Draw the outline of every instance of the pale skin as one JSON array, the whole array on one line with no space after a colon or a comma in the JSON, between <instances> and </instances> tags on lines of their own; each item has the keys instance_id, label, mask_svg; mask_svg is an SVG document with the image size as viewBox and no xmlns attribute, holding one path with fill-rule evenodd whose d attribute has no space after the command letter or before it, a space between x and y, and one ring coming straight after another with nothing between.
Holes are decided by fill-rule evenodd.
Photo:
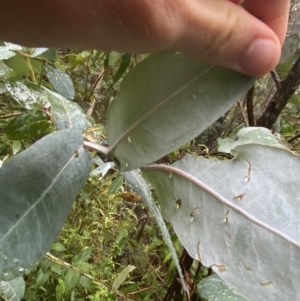
<instances>
[{"instance_id":1,"label":"pale skin","mask_svg":"<svg viewBox=\"0 0 300 301\"><path fill-rule=\"evenodd\" d=\"M8 0L1 3L0 16L0 39L28 46L92 49L107 51L116 50L122 52L147 53L170 49L182 51L194 57L250 75L263 75L274 68L279 60L281 49L286 33L290 0L245 0L241 8L239 0L64 0Z\"/></svg>"}]
</instances>

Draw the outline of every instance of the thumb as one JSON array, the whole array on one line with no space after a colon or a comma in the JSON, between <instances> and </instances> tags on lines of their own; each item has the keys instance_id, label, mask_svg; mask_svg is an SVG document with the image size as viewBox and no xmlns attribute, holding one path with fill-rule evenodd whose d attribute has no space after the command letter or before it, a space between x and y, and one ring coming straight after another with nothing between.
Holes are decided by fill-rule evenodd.
<instances>
[{"instance_id":1,"label":"thumb","mask_svg":"<svg viewBox=\"0 0 300 301\"><path fill-rule=\"evenodd\" d=\"M220 65L250 75L255 75L259 76L263 75L275 67L280 57L281 49L281 45L279 39L272 29L241 7L230 1L220 0L191 0L186 2L181 8L181 14L186 17L179 22L181 22L179 38L175 42L175 47L179 50L212 63Z\"/></svg>"}]
</instances>

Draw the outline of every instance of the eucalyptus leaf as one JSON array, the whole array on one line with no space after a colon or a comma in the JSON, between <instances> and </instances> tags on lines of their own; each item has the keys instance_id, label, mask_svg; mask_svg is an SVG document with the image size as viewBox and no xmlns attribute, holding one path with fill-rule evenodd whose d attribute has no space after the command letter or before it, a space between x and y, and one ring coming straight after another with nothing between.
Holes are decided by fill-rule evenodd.
<instances>
[{"instance_id":1,"label":"eucalyptus leaf","mask_svg":"<svg viewBox=\"0 0 300 301\"><path fill-rule=\"evenodd\" d=\"M14 79L10 79L6 84L6 88L14 99L23 107L27 109L39 109L41 110L45 108L49 108L50 104L47 99L46 93L45 93L44 89L33 83L27 80Z\"/></svg>"},{"instance_id":2,"label":"eucalyptus leaf","mask_svg":"<svg viewBox=\"0 0 300 301\"><path fill-rule=\"evenodd\" d=\"M55 90L64 97L68 99L74 99L75 95L74 85L73 84L72 80L69 75L55 66L51 65L44 65L44 70L50 82Z\"/></svg>"},{"instance_id":3,"label":"eucalyptus leaf","mask_svg":"<svg viewBox=\"0 0 300 301\"><path fill-rule=\"evenodd\" d=\"M293 34L289 36L286 39L282 48L282 51L280 61L279 63L293 63L299 56L297 53L297 51L299 47L299 42L300 42L298 34Z\"/></svg>"},{"instance_id":4,"label":"eucalyptus leaf","mask_svg":"<svg viewBox=\"0 0 300 301\"><path fill-rule=\"evenodd\" d=\"M0 60L7 59L11 57L15 56L15 52L11 51L9 47L5 46L0 46Z\"/></svg>"},{"instance_id":5,"label":"eucalyptus leaf","mask_svg":"<svg viewBox=\"0 0 300 301\"><path fill-rule=\"evenodd\" d=\"M25 291L25 282L22 276L17 278L9 281L0 281L0 298L1 296L4 300L15 301L21 301L24 295Z\"/></svg>"},{"instance_id":6,"label":"eucalyptus leaf","mask_svg":"<svg viewBox=\"0 0 300 301\"><path fill-rule=\"evenodd\" d=\"M210 301L247 301L244 297L238 294L235 289L231 287L223 280L216 274L214 274L200 281L197 286L198 291L201 298L201 300Z\"/></svg>"},{"instance_id":7,"label":"eucalyptus leaf","mask_svg":"<svg viewBox=\"0 0 300 301\"><path fill-rule=\"evenodd\" d=\"M40 110L29 110L19 115L10 121L7 126L5 130L6 135L8 139L14 140L18 140L29 139L37 136L41 136L45 134L51 124L49 119L49 115L45 112Z\"/></svg>"},{"instance_id":8,"label":"eucalyptus leaf","mask_svg":"<svg viewBox=\"0 0 300 301\"><path fill-rule=\"evenodd\" d=\"M25 269L31 268L43 257L57 237L78 193L88 177L91 163L91 156L83 147L83 137L77 130L63 130L51 134L41 139L24 151L7 161L0 170L0 214L0 280L10 280L24 274Z\"/></svg>"},{"instance_id":9,"label":"eucalyptus leaf","mask_svg":"<svg viewBox=\"0 0 300 301\"><path fill-rule=\"evenodd\" d=\"M130 71L121 84L121 91L110 106L108 117L108 142L111 148L111 153L120 163L123 171L129 171L154 161L167 154L194 138L223 114L234 104L238 101L253 84L255 79L229 70L196 60L184 54L175 52L164 52L149 56Z\"/></svg>"},{"instance_id":10,"label":"eucalyptus leaf","mask_svg":"<svg viewBox=\"0 0 300 301\"><path fill-rule=\"evenodd\" d=\"M5 78L9 75L10 71L10 68L9 68L3 63L4 62L0 60L0 77ZM1 93L3 93L2 91Z\"/></svg>"},{"instance_id":11,"label":"eucalyptus leaf","mask_svg":"<svg viewBox=\"0 0 300 301\"><path fill-rule=\"evenodd\" d=\"M46 92L47 99L51 105L51 112L56 126L58 130L66 129L70 128L82 130L92 125L91 124L87 116L78 104L67 99L61 95L54 92L48 89L44 88Z\"/></svg>"},{"instance_id":12,"label":"eucalyptus leaf","mask_svg":"<svg viewBox=\"0 0 300 301\"><path fill-rule=\"evenodd\" d=\"M264 300L272 301L279 300L300 300L300 241L299 237L300 229L300 201L299 194L300 160L298 156L285 149L251 143L237 146L235 150L235 158L227 162L211 159L198 158L194 156L188 156L171 166L161 165L153 165L142 168L143 174L151 183L157 191L163 215L172 223L175 231L185 248L192 257L202 262L205 266L210 267L241 294L250 301Z\"/></svg>"},{"instance_id":13,"label":"eucalyptus leaf","mask_svg":"<svg viewBox=\"0 0 300 301\"><path fill-rule=\"evenodd\" d=\"M35 48L33 52L31 53L31 57L35 57L39 56L49 50L49 48L44 48L40 47L42 48Z\"/></svg>"},{"instance_id":14,"label":"eucalyptus leaf","mask_svg":"<svg viewBox=\"0 0 300 301\"><path fill-rule=\"evenodd\" d=\"M238 133L236 139L228 138L221 139L220 137L218 140L218 151L227 153L231 153L233 154L235 153L231 151L238 145L246 144L250 142L259 143L266 145L271 145L279 147L284 147L284 146L280 144L276 138L269 129L261 127L245 127L247 128L242 128Z\"/></svg>"},{"instance_id":15,"label":"eucalyptus leaf","mask_svg":"<svg viewBox=\"0 0 300 301\"><path fill-rule=\"evenodd\" d=\"M185 288L187 290L182 272L176 251L167 227L160 211L157 205L151 196L150 185L143 180L142 174L140 170L133 170L135 171L125 172L122 174L125 179L132 187L135 191L141 198L146 207L149 208L150 212L154 217L164 239L164 241L169 249L173 261L177 269L181 282Z\"/></svg>"}]
</instances>

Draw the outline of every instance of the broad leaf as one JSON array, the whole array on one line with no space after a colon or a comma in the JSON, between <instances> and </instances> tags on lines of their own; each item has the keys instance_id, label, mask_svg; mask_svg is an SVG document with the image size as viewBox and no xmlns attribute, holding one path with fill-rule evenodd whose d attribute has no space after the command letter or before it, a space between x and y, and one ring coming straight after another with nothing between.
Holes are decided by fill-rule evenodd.
<instances>
[{"instance_id":1,"label":"broad leaf","mask_svg":"<svg viewBox=\"0 0 300 301\"><path fill-rule=\"evenodd\" d=\"M235 148L238 144L239 145L245 144L250 142L259 143L266 145L271 145L279 147L285 147L279 143L276 138L269 129L261 127L248 127L241 129L238 133L236 139L228 138L221 139L220 137L217 141L219 145L218 150L218 151L227 153L231 153Z\"/></svg>"},{"instance_id":2,"label":"broad leaf","mask_svg":"<svg viewBox=\"0 0 300 301\"><path fill-rule=\"evenodd\" d=\"M127 277L132 271L136 269L136 267L132 265L129 265L121 271L118 275L116 279L114 281L112 285L112 289L113 288L116 290L118 290L120 286L124 283Z\"/></svg>"},{"instance_id":3,"label":"broad leaf","mask_svg":"<svg viewBox=\"0 0 300 301\"><path fill-rule=\"evenodd\" d=\"M244 297L240 296L237 292L220 278L217 274L214 274L200 281L197 286L198 291L201 298L201 300L212 301L247 301Z\"/></svg>"},{"instance_id":4,"label":"broad leaf","mask_svg":"<svg viewBox=\"0 0 300 301\"><path fill-rule=\"evenodd\" d=\"M87 116L78 104L67 99L61 95L49 90L44 88L46 92L47 98L51 106L51 112L56 126L58 130L66 129L71 128L81 130L83 130L91 125L90 121L89 121Z\"/></svg>"},{"instance_id":5,"label":"broad leaf","mask_svg":"<svg viewBox=\"0 0 300 301\"><path fill-rule=\"evenodd\" d=\"M80 275L79 272L75 271L76 270L69 269L64 276L64 280L66 292L66 294L70 294L74 289L76 286L79 280Z\"/></svg>"},{"instance_id":6,"label":"broad leaf","mask_svg":"<svg viewBox=\"0 0 300 301\"><path fill-rule=\"evenodd\" d=\"M0 281L0 298L1 296L4 300L15 301L21 301L24 295L25 291L25 282L22 276L17 278L9 281Z\"/></svg>"},{"instance_id":7,"label":"broad leaf","mask_svg":"<svg viewBox=\"0 0 300 301\"><path fill-rule=\"evenodd\" d=\"M8 280L18 277L24 273L24 269L31 268L43 257L59 234L63 223L73 204L76 197L87 178L90 170L91 156L83 147L83 139L81 134L74 130L66 130L53 133L40 140L26 150L15 156L5 163L0 170L0 280Z\"/></svg>"},{"instance_id":8,"label":"broad leaf","mask_svg":"<svg viewBox=\"0 0 300 301\"><path fill-rule=\"evenodd\" d=\"M8 139L14 140L18 140L29 139L35 137L44 135L47 131L50 125L51 125L49 116L46 112L39 110L29 110L16 117L9 122L6 128L5 132Z\"/></svg>"},{"instance_id":9,"label":"broad leaf","mask_svg":"<svg viewBox=\"0 0 300 301\"><path fill-rule=\"evenodd\" d=\"M300 42L298 34L293 34L289 36L288 36L285 41L282 50L282 52L280 60L280 64L283 63L292 63L298 58L299 54L297 54L297 51L299 47L299 42Z\"/></svg>"},{"instance_id":10,"label":"broad leaf","mask_svg":"<svg viewBox=\"0 0 300 301\"><path fill-rule=\"evenodd\" d=\"M39 56L49 50L49 48L35 48L33 52L31 53L31 57L35 57Z\"/></svg>"},{"instance_id":11,"label":"broad leaf","mask_svg":"<svg viewBox=\"0 0 300 301\"><path fill-rule=\"evenodd\" d=\"M227 162L188 156L171 166L159 165L142 168L143 173L157 191L163 215L173 224L174 229L184 246L192 257L199 260L207 267L211 267L227 282L235 288L250 301L265 300L300 300L300 236L300 205L299 193L300 161L299 157L284 149L255 144L244 144L236 147L234 159Z\"/></svg>"},{"instance_id":12,"label":"broad leaf","mask_svg":"<svg viewBox=\"0 0 300 301\"><path fill-rule=\"evenodd\" d=\"M130 71L128 75L121 84L121 91L111 105L108 118L108 141L111 148L111 154L116 157L121 164L123 170L126 171L134 169L154 161L182 145L198 135L231 107L253 84L254 79L227 69L211 65L197 60L180 53L166 52L152 55L147 58Z\"/></svg>"},{"instance_id":13,"label":"broad leaf","mask_svg":"<svg viewBox=\"0 0 300 301\"><path fill-rule=\"evenodd\" d=\"M8 58L15 56L15 52L11 51L9 47L7 46L0 46L0 60L6 59L10 59Z\"/></svg>"},{"instance_id":14,"label":"broad leaf","mask_svg":"<svg viewBox=\"0 0 300 301\"><path fill-rule=\"evenodd\" d=\"M56 67L51 65L44 65L44 69L47 76L54 89L60 94L64 97L68 99L74 99L75 95L75 92L73 83L71 79L68 74Z\"/></svg>"},{"instance_id":15,"label":"broad leaf","mask_svg":"<svg viewBox=\"0 0 300 301\"><path fill-rule=\"evenodd\" d=\"M13 70L19 75L26 76L26 77L30 76L30 72L26 59L21 55L17 53L14 56L8 59L2 61L7 65L7 66Z\"/></svg>"},{"instance_id":16,"label":"broad leaf","mask_svg":"<svg viewBox=\"0 0 300 301\"><path fill-rule=\"evenodd\" d=\"M41 110L50 106L44 89L36 85L29 81L25 80L15 79L11 79L6 83L6 87L9 92L14 99L22 106L27 109L39 109Z\"/></svg>"},{"instance_id":17,"label":"broad leaf","mask_svg":"<svg viewBox=\"0 0 300 301\"><path fill-rule=\"evenodd\" d=\"M149 185L145 181L141 175L142 174L140 170L136 170L132 171L123 173L123 176L141 198L146 207L149 209L155 220L160 230L166 244L169 249L170 253L171 253L172 259L177 269L180 278L182 283L185 283L183 275L181 269L177 254L167 227L159 209L152 197Z\"/></svg>"}]
</instances>

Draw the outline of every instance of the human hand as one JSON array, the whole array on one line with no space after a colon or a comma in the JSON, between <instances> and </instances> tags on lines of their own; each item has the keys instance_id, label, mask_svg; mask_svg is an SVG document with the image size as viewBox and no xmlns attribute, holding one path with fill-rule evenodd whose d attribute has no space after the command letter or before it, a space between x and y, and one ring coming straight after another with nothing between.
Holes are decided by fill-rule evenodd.
<instances>
[{"instance_id":1,"label":"human hand","mask_svg":"<svg viewBox=\"0 0 300 301\"><path fill-rule=\"evenodd\" d=\"M183 51L195 57L251 75L262 75L274 68L280 58L281 46L285 38L289 8L289 0L245 0L244 7L239 6L240 0L99 0L53 0L49 1L35 0L26 1L10 0L3 3L0 12L0 39L33 46L85 48L98 49L105 51L116 50L123 52L147 53L170 49Z\"/></svg>"}]
</instances>

